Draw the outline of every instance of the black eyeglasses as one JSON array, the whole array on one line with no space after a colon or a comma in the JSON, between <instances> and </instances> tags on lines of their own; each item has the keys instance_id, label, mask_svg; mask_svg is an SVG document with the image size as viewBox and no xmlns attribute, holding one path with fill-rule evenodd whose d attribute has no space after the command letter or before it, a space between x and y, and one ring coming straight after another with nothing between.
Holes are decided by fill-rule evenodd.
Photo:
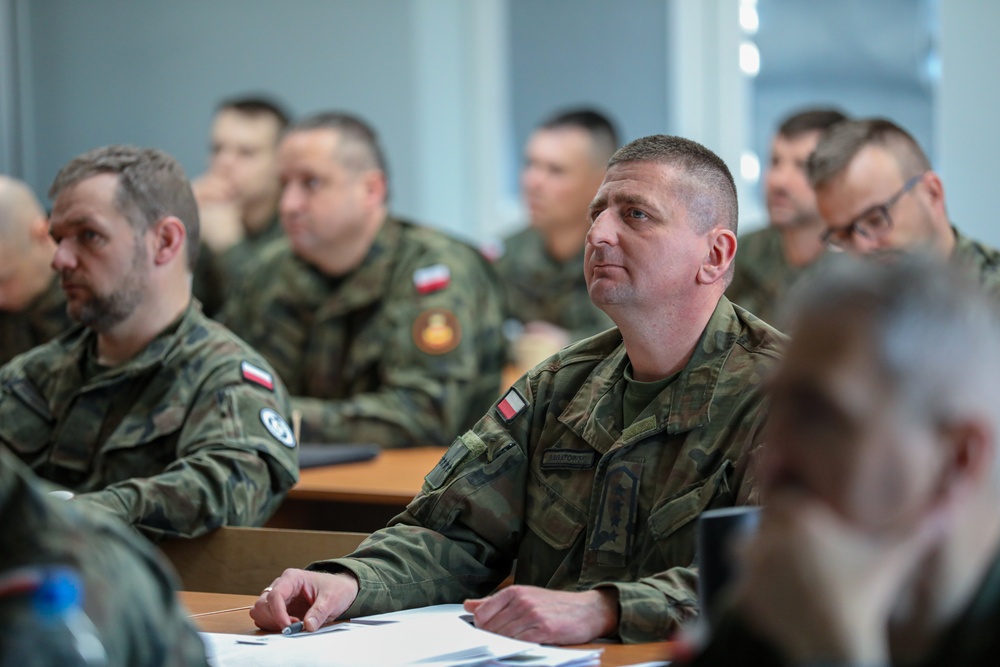
<instances>
[{"instance_id":1,"label":"black eyeglasses","mask_svg":"<svg viewBox=\"0 0 1000 667\"><path fill-rule=\"evenodd\" d=\"M890 214L890 209L902 197L921 181L926 171L909 179L898 192L882 204L873 206L846 225L836 228L829 228L821 238L824 243L846 250L852 243L855 235L868 239L876 240L881 238L891 229L893 224Z\"/></svg>"}]
</instances>

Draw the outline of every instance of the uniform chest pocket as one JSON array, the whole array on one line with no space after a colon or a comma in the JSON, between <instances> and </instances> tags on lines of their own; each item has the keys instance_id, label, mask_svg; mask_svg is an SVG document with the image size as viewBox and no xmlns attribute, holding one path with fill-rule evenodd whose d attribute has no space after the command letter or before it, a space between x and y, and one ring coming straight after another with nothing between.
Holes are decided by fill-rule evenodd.
<instances>
[{"instance_id":1,"label":"uniform chest pocket","mask_svg":"<svg viewBox=\"0 0 1000 667\"><path fill-rule=\"evenodd\" d=\"M76 405L61 423L51 459L52 463L96 477L106 484L134 477L143 477L157 474L178 457L176 435L184 424L186 411L182 405L170 404L146 413L130 412L108 434L106 424L101 433L90 432L86 438L80 438L87 427L86 410Z\"/></svg>"},{"instance_id":2,"label":"uniform chest pocket","mask_svg":"<svg viewBox=\"0 0 1000 667\"><path fill-rule=\"evenodd\" d=\"M726 461L702 483L683 490L677 495L668 499L651 513L648 522L651 537L655 540L660 552L668 566L688 566L693 563L695 554L696 519L704 511L712 507L732 505L733 499L729 483L733 468L731 461Z\"/></svg>"},{"instance_id":3,"label":"uniform chest pocket","mask_svg":"<svg viewBox=\"0 0 1000 667\"><path fill-rule=\"evenodd\" d=\"M586 526L587 516L585 512L568 501L543 481L532 471L532 482L527 492L526 522L529 529L550 547L560 551L570 549Z\"/></svg>"},{"instance_id":4,"label":"uniform chest pocket","mask_svg":"<svg viewBox=\"0 0 1000 667\"><path fill-rule=\"evenodd\" d=\"M7 446L27 460L33 455L43 450L50 441L52 429L55 423L55 419L46 403L35 387L26 378L6 382L0 392L0 442Z\"/></svg>"}]
</instances>

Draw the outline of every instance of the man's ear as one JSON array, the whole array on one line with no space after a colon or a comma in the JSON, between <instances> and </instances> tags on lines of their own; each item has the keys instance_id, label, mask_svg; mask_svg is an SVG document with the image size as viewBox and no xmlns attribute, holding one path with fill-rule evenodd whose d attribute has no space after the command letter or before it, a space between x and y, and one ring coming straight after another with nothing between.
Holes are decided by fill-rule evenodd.
<instances>
[{"instance_id":1,"label":"man's ear","mask_svg":"<svg viewBox=\"0 0 1000 667\"><path fill-rule=\"evenodd\" d=\"M932 208L941 216L945 216L945 194L943 184L939 176L933 171L928 171L923 178L923 184L926 196Z\"/></svg>"},{"instance_id":2,"label":"man's ear","mask_svg":"<svg viewBox=\"0 0 1000 667\"><path fill-rule=\"evenodd\" d=\"M169 264L186 251L186 242L187 236L185 224L178 218L174 216L167 216L160 219L149 232L152 236L152 247L151 251L153 263L158 266Z\"/></svg>"},{"instance_id":3,"label":"man's ear","mask_svg":"<svg viewBox=\"0 0 1000 667\"><path fill-rule=\"evenodd\" d=\"M384 204L387 196L387 188L386 175L380 170L376 169L372 169L364 173L362 177L365 191L365 198L368 205L373 208Z\"/></svg>"},{"instance_id":4,"label":"man's ear","mask_svg":"<svg viewBox=\"0 0 1000 667\"><path fill-rule=\"evenodd\" d=\"M985 484L990 484L996 457L996 443L994 430L986 419L969 418L963 421L945 426L942 430L942 445L944 449L938 484L937 495L941 503L950 504L972 494Z\"/></svg>"},{"instance_id":5,"label":"man's ear","mask_svg":"<svg viewBox=\"0 0 1000 667\"><path fill-rule=\"evenodd\" d=\"M697 274L698 283L706 285L712 284L724 278L735 257L737 245L736 235L729 229L717 227L707 233L708 252L704 261Z\"/></svg>"}]
</instances>

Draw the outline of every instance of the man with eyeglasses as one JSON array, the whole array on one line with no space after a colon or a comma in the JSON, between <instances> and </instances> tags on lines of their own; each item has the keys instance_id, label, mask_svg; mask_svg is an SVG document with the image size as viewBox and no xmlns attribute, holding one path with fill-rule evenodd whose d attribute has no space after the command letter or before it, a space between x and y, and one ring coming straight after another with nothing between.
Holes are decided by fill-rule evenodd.
<instances>
[{"instance_id":1,"label":"man with eyeglasses","mask_svg":"<svg viewBox=\"0 0 1000 667\"><path fill-rule=\"evenodd\" d=\"M817 205L828 226L822 237L827 244L857 254L888 255L919 250L944 258L967 270L990 290L1000 292L1000 252L963 235L950 222L946 211L944 185L915 139L901 127L885 119L841 121L822 136L808 163L809 180L816 191Z\"/></svg>"}]
</instances>

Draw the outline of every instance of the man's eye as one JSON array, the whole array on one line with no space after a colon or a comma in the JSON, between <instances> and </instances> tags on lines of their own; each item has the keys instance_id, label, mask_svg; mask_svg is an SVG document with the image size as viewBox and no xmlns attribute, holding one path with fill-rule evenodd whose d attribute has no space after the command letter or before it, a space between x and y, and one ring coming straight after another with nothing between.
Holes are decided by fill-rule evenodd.
<instances>
[{"instance_id":1,"label":"man's eye","mask_svg":"<svg viewBox=\"0 0 1000 667\"><path fill-rule=\"evenodd\" d=\"M91 244L96 242L100 239L100 235L92 230L82 230L78 235L79 240L83 243Z\"/></svg>"},{"instance_id":2,"label":"man's eye","mask_svg":"<svg viewBox=\"0 0 1000 667\"><path fill-rule=\"evenodd\" d=\"M628 217L635 219L646 219L647 215L642 211L638 209L630 209L627 213Z\"/></svg>"},{"instance_id":3,"label":"man's eye","mask_svg":"<svg viewBox=\"0 0 1000 667\"><path fill-rule=\"evenodd\" d=\"M320 184L320 180L316 178L306 178L303 183L304 187L308 190L313 191L319 188Z\"/></svg>"}]
</instances>

